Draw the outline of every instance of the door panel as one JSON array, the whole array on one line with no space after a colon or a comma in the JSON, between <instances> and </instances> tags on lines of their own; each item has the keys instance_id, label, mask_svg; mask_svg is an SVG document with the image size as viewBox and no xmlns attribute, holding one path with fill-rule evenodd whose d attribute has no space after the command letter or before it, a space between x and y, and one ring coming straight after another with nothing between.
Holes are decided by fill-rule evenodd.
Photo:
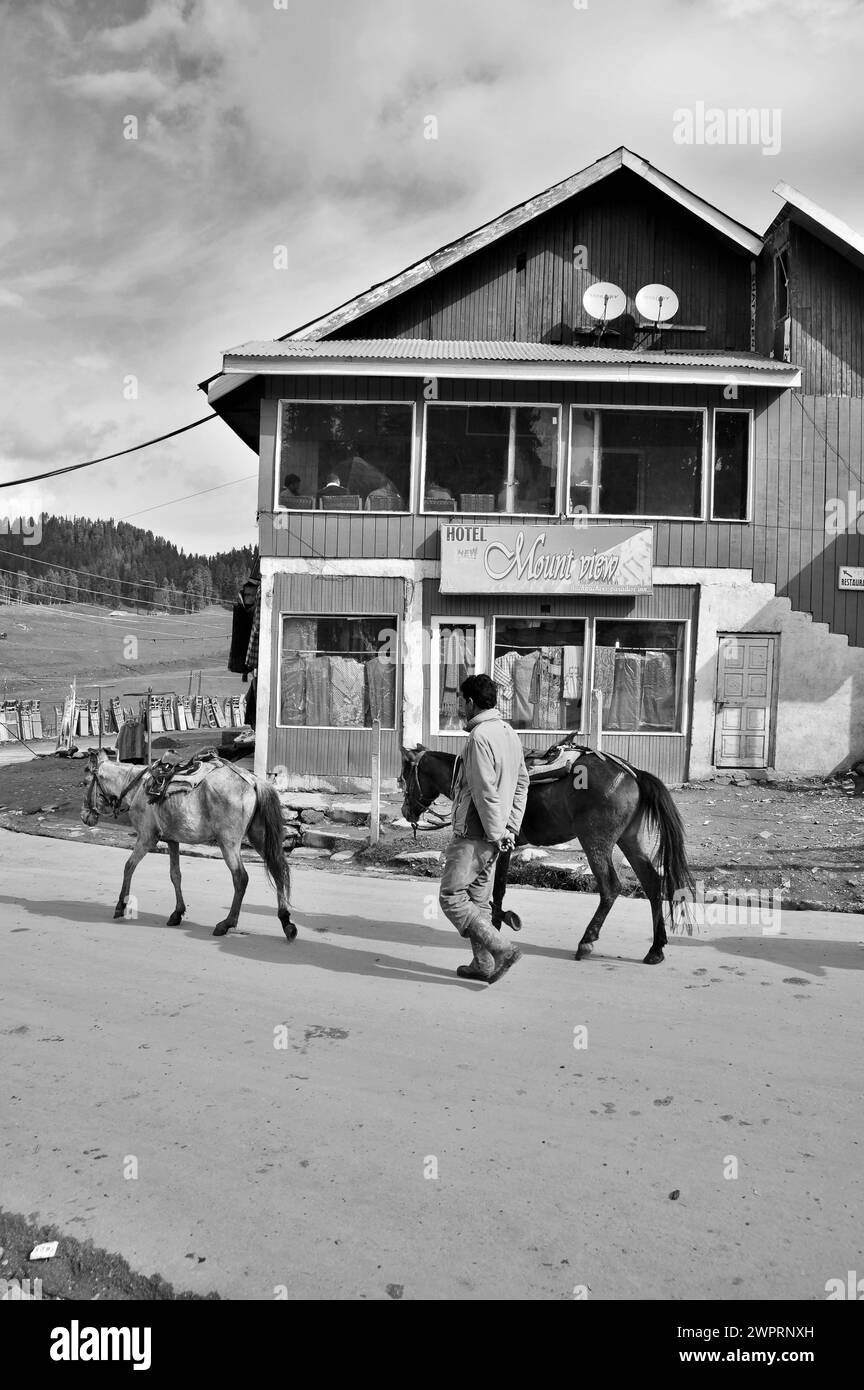
<instances>
[{"instance_id":1,"label":"door panel","mask_svg":"<svg viewBox=\"0 0 864 1390\"><path fill-rule=\"evenodd\" d=\"M717 686L715 705L715 765L719 767L764 767L768 765L775 638L768 636L741 635L721 636L719 647Z\"/></svg>"}]
</instances>

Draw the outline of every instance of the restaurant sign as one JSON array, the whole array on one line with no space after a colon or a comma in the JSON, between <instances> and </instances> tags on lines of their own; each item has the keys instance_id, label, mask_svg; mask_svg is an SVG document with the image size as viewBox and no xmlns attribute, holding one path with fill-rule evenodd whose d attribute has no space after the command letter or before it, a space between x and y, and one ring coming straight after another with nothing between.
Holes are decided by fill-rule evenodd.
<instances>
[{"instance_id":1,"label":"restaurant sign","mask_svg":"<svg viewBox=\"0 0 864 1390\"><path fill-rule=\"evenodd\" d=\"M652 593L653 528L647 527L578 524L540 525L481 523L444 523L441 527L441 592L480 594L550 594L555 595L588 594L625 596Z\"/></svg>"}]
</instances>

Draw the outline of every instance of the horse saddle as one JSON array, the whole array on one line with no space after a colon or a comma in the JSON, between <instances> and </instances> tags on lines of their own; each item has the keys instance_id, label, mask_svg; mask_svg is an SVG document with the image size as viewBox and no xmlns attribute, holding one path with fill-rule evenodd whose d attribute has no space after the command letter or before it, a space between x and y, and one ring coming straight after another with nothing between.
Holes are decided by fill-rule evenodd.
<instances>
[{"instance_id":1,"label":"horse saddle","mask_svg":"<svg viewBox=\"0 0 864 1390\"><path fill-rule=\"evenodd\" d=\"M589 748L569 743L555 744L544 753L528 750L524 755L531 785L561 779L570 775L575 764Z\"/></svg>"},{"instance_id":2,"label":"horse saddle","mask_svg":"<svg viewBox=\"0 0 864 1390\"><path fill-rule=\"evenodd\" d=\"M155 803L164 800L167 795L175 793L188 793L206 779L215 769L223 765L216 748L207 748L199 751L184 762L176 763L163 759L153 765L145 779L145 792L149 801Z\"/></svg>"}]
</instances>

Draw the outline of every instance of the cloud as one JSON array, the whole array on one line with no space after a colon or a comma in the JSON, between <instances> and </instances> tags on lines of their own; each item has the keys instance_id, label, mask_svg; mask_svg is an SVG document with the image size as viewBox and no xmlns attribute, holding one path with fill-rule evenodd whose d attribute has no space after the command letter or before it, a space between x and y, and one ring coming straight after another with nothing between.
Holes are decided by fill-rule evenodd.
<instances>
[{"instance_id":1,"label":"cloud","mask_svg":"<svg viewBox=\"0 0 864 1390\"><path fill-rule=\"evenodd\" d=\"M67 89L76 95L95 100L113 103L122 100L127 102L138 101L161 103L172 99L171 90L161 78L146 69L136 70L117 70L98 73L92 72L65 79L64 84Z\"/></svg>"},{"instance_id":2,"label":"cloud","mask_svg":"<svg viewBox=\"0 0 864 1390\"><path fill-rule=\"evenodd\" d=\"M163 0L138 19L127 24L110 27L102 32L99 39L100 46L115 52L124 53L136 52L148 46L170 38L181 39L187 29L187 21L184 15L184 5L177 0Z\"/></svg>"}]
</instances>

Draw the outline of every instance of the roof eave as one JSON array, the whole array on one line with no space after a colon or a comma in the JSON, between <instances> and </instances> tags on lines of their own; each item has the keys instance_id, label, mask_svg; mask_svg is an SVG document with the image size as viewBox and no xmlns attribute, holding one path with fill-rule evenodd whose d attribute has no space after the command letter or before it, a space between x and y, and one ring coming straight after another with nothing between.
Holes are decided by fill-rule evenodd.
<instances>
[{"instance_id":1,"label":"roof eave","mask_svg":"<svg viewBox=\"0 0 864 1390\"><path fill-rule=\"evenodd\" d=\"M784 181L780 181L774 188L773 192L784 200L784 206L772 222L772 228L786 213L792 221L801 226L817 239L827 244L859 269L864 269L864 238L846 223L829 212Z\"/></svg>"},{"instance_id":2,"label":"roof eave","mask_svg":"<svg viewBox=\"0 0 864 1390\"><path fill-rule=\"evenodd\" d=\"M444 361L437 359L386 359L372 360L346 357L338 359L302 358L233 357L226 354L223 371L225 376L238 375L244 381L257 374L285 377L304 376L369 376L459 379L492 379L496 380L688 384L760 386L788 389L801 386L801 369L793 364L774 367L756 366L688 365L658 358L657 363L637 363L474 361ZM227 386L219 395L224 395L232 388Z\"/></svg>"}]
</instances>

